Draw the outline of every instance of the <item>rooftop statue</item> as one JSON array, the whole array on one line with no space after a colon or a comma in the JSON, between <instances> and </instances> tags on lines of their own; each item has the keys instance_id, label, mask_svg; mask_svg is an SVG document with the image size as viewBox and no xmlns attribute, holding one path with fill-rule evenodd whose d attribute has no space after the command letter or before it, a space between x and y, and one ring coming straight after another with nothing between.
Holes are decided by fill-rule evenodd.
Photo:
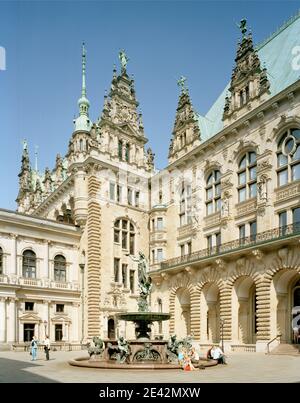
<instances>
[{"instance_id":1,"label":"rooftop statue","mask_svg":"<svg viewBox=\"0 0 300 403\"><path fill-rule=\"evenodd\" d=\"M245 18L241 20L240 23L239 27L242 33L243 37L246 35L247 29L247 21Z\"/></svg>"},{"instance_id":2,"label":"rooftop statue","mask_svg":"<svg viewBox=\"0 0 300 403\"><path fill-rule=\"evenodd\" d=\"M177 82L177 84L181 89L181 93L182 93L186 92L187 88L185 84L186 78L187 77L181 76Z\"/></svg>"},{"instance_id":3,"label":"rooftop statue","mask_svg":"<svg viewBox=\"0 0 300 403\"><path fill-rule=\"evenodd\" d=\"M121 71L124 72L126 71L127 64L129 60L129 59L126 54L124 49L119 52L119 57L121 64Z\"/></svg>"},{"instance_id":4,"label":"rooftop statue","mask_svg":"<svg viewBox=\"0 0 300 403\"><path fill-rule=\"evenodd\" d=\"M22 141L23 145L23 150L28 150L28 144L26 139L25 139Z\"/></svg>"}]
</instances>

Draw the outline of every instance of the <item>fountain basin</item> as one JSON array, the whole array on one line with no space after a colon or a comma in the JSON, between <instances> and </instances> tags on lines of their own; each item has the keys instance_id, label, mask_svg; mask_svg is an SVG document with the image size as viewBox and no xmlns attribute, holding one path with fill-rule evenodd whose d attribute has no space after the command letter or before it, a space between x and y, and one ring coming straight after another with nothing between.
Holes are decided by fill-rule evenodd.
<instances>
[{"instance_id":1,"label":"fountain basin","mask_svg":"<svg viewBox=\"0 0 300 403\"><path fill-rule=\"evenodd\" d=\"M130 312L126 313L118 314L117 317L122 320L129 321L134 321L132 322L144 320L150 323L153 322L158 321L162 321L170 319L170 314L165 313L153 312Z\"/></svg>"}]
</instances>

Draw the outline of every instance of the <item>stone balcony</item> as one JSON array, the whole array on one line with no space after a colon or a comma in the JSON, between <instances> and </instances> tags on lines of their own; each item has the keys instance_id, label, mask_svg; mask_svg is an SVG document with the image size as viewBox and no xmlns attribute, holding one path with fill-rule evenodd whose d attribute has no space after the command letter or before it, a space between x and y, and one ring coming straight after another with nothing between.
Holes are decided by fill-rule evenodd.
<instances>
[{"instance_id":1,"label":"stone balcony","mask_svg":"<svg viewBox=\"0 0 300 403\"><path fill-rule=\"evenodd\" d=\"M72 282L61 282L55 281L48 279L39 279L31 278L17 277L14 275L8 275L2 274L0 277L0 284L5 284L14 286L18 287L20 286L24 287L47 288L66 290L80 291L80 287L79 282L74 281Z\"/></svg>"},{"instance_id":2,"label":"stone balcony","mask_svg":"<svg viewBox=\"0 0 300 403\"><path fill-rule=\"evenodd\" d=\"M257 252L258 249L269 248L273 248L277 246L286 244L294 239L298 240L300 237L300 223L296 223L281 227L278 227L243 238L234 240L211 248L207 248L185 255L177 257L161 262L160 268L155 270L154 266L150 268L152 273L158 273L166 270L198 264L203 261L206 265L209 261L216 262L216 258L230 257L230 255L235 257L239 254L244 254L248 251Z\"/></svg>"}]
</instances>

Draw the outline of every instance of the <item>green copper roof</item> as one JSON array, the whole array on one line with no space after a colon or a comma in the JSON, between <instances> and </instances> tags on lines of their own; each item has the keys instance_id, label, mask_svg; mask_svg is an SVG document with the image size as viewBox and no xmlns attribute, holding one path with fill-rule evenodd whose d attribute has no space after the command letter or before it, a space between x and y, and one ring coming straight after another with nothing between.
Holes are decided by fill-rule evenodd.
<instances>
[{"instance_id":1,"label":"green copper roof","mask_svg":"<svg viewBox=\"0 0 300 403\"><path fill-rule=\"evenodd\" d=\"M292 62L296 55L292 53L294 47L299 46L300 30L300 12L290 20L269 38L260 45L256 47L262 66L266 65L268 76L270 83L270 98L277 94L296 81L300 78L300 70L296 70L292 68ZM201 133L201 139L203 143L223 129L223 125L222 118L226 94L229 87L229 83L205 116L198 115L199 126Z\"/></svg>"}]
</instances>

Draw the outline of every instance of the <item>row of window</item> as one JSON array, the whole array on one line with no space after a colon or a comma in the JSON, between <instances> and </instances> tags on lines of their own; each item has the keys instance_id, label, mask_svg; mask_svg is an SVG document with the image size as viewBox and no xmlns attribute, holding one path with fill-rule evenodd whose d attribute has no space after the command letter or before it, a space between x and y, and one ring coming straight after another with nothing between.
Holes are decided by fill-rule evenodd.
<instances>
[{"instance_id":1,"label":"row of window","mask_svg":"<svg viewBox=\"0 0 300 403\"><path fill-rule=\"evenodd\" d=\"M25 311L34 311L35 305L35 303L30 301L25 301L24 307ZM56 304L56 313L63 313L64 311L64 304Z\"/></svg>"},{"instance_id":2,"label":"row of window","mask_svg":"<svg viewBox=\"0 0 300 403\"><path fill-rule=\"evenodd\" d=\"M300 179L300 129L290 129L283 134L278 144L277 159L277 186L279 187ZM257 170L256 153L251 151L244 154L239 161L237 174L238 180L238 184L237 188L238 194L238 201L242 202L250 198L256 197L257 193ZM206 214L208 215L221 210L221 174L219 170L214 170L208 177L206 181ZM181 215L183 211L180 211L180 223L182 223Z\"/></svg>"},{"instance_id":3,"label":"row of window","mask_svg":"<svg viewBox=\"0 0 300 403\"><path fill-rule=\"evenodd\" d=\"M135 230L134 226L129 220L125 219L119 219L115 221L114 226L114 243L120 244L124 250L129 250L130 255L134 255L135 251Z\"/></svg>"},{"instance_id":4,"label":"row of window","mask_svg":"<svg viewBox=\"0 0 300 403\"><path fill-rule=\"evenodd\" d=\"M122 283L124 288L128 289L129 288L132 294L135 290L135 270L129 270L128 274L128 265L123 263L121 265L121 259L119 258L114 258L114 282L118 283ZM129 280L129 285L128 283Z\"/></svg>"},{"instance_id":5,"label":"row of window","mask_svg":"<svg viewBox=\"0 0 300 403\"><path fill-rule=\"evenodd\" d=\"M118 203L122 203L122 186L113 182L110 182L110 189L109 187L110 199L111 201L115 201ZM131 206L139 207L140 201L140 192L139 190L135 190L128 186L127 191L127 204Z\"/></svg>"},{"instance_id":6,"label":"row of window","mask_svg":"<svg viewBox=\"0 0 300 403\"><path fill-rule=\"evenodd\" d=\"M33 323L24 323L24 327L23 338L24 342L30 342L35 334L36 334L35 330L35 326L37 326ZM54 332L56 342L59 342L63 340L63 325L61 324L55 324L54 326L55 334Z\"/></svg>"},{"instance_id":7,"label":"row of window","mask_svg":"<svg viewBox=\"0 0 300 403\"><path fill-rule=\"evenodd\" d=\"M22 276L25 278L36 278L36 274L37 260L36 253L31 250L24 250L22 257ZM61 282L66 282L66 260L64 256L60 255L56 255L54 258L54 280ZM0 247L0 274L3 274L3 251Z\"/></svg>"},{"instance_id":8,"label":"row of window","mask_svg":"<svg viewBox=\"0 0 300 403\"><path fill-rule=\"evenodd\" d=\"M130 162L130 144L123 141L124 140L119 140L118 145L118 156L120 160L125 160L126 162Z\"/></svg>"}]
</instances>

